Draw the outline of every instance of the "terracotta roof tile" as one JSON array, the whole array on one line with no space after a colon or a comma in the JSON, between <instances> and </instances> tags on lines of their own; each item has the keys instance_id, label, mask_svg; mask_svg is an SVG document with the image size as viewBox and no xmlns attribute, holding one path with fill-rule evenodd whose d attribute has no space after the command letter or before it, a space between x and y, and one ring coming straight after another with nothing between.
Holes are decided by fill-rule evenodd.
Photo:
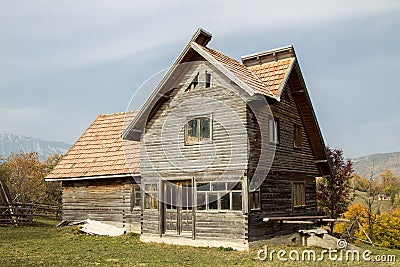
<instances>
[{"instance_id":1,"label":"terracotta roof tile","mask_svg":"<svg viewBox=\"0 0 400 267\"><path fill-rule=\"evenodd\" d=\"M256 75L266 84L268 85L270 90L275 96L279 96L283 85L284 85L285 79L290 70L290 66L291 66L295 59L294 57L284 59L270 62L258 65L251 66L247 68L252 71Z\"/></svg>"},{"instance_id":2,"label":"terracotta roof tile","mask_svg":"<svg viewBox=\"0 0 400 267\"><path fill-rule=\"evenodd\" d=\"M290 71L290 67L295 60L295 57L292 57L253 66L247 67L243 64L225 55L218 51L211 48L199 45L200 47L215 59L222 64L237 77L258 93L277 98L280 96L281 90L285 84L287 75Z\"/></svg>"},{"instance_id":3,"label":"terracotta roof tile","mask_svg":"<svg viewBox=\"0 0 400 267\"><path fill-rule=\"evenodd\" d=\"M63 179L84 177L140 173L139 165L140 147L137 142L122 140L122 132L124 128L128 126L136 115L137 111L134 112L99 115L52 171L45 179ZM129 156L125 156L124 151L128 152Z\"/></svg>"}]
</instances>

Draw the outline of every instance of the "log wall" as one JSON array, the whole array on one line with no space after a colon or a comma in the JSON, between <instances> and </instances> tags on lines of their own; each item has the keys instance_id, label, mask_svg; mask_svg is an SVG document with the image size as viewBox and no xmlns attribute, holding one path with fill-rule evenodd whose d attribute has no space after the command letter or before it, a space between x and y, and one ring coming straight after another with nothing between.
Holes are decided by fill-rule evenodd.
<instances>
[{"instance_id":1,"label":"log wall","mask_svg":"<svg viewBox=\"0 0 400 267\"><path fill-rule=\"evenodd\" d=\"M249 242L266 239L285 234L292 233L298 230L307 228L306 225L283 224L278 222L271 222L267 223L263 222L263 218L278 216L287 216L316 215L316 184L315 177L320 175L318 168L314 161L315 159L302 117L299 111L290 86L287 86L281 96L280 102L268 99L273 116L279 120L279 129L280 135L279 142L276 146L273 162L271 169L260 187L261 203L261 210L250 210L248 218L248 238ZM250 143L250 150L248 176L251 181L260 155L261 146L260 141L261 131L252 111L247 107L248 113L247 117L250 140L255 140ZM301 207L293 207L292 182L305 182L305 206ZM294 148L294 125L301 125L301 133L302 140L300 148ZM269 153L273 153L270 147Z\"/></svg>"},{"instance_id":2,"label":"log wall","mask_svg":"<svg viewBox=\"0 0 400 267\"><path fill-rule=\"evenodd\" d=\"M111 224L120 227L126 228L127 231L140 232L140 221L141 213L140 209L131 211L130 205L131 185L134 179L98 179L98 180L62 182L63 194L63 220L68 220L77 221L87 219L91 219Z\"/></svg>"}]
</instances>

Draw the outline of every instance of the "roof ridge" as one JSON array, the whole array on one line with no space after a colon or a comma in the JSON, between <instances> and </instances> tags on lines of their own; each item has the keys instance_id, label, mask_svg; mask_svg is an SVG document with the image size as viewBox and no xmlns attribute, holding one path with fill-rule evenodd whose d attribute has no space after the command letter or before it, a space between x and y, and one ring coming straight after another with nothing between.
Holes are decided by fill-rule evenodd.
<instances>
[{"instance_id":1,"label":"roof ridge","mask_svg":"<svg viewBox=\"0 0 400 267\"><path fill-rule=\"evenodd\" d=\"M297 58L296 55L293 45L290 45L286 46L273 49L255 53L243 56L241 58L242 63L246 66L249 67L256 65L261 65L265 63L275 62L286 59L291 58Z\"/></svg>"},{"instance_id":2,"label":"roof ridge","mask_svg":"<svg viewBox=\"0 0 400 267\"><path fill-rule=\"evenodd\" d=\"M106 117L113 116L124 115L136 113L139 111L137 110L133 110L131 111L121 112L107 113L103 114L99 114L98 117Z\"/></svg>"}]
</instances>

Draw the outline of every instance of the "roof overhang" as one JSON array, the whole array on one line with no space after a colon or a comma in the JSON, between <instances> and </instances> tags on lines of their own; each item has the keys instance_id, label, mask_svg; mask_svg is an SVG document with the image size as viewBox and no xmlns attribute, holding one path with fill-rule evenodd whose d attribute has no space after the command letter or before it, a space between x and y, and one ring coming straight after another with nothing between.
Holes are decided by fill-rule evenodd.
<instances>
[{"instance_id":1,"label":"roof overhang","mask_svg":"<svg viewBox=\"0 0 400 267\"><path fill-rule=\"evenodd\" d=\"M57 182L76 181L94 180L101 179L111 179L124 178L135 177L139 177L142 175L138 174L120 174L116 175L108 175L92 176L82 177L62 178L45 178L45 181L48 182Z\"/></svg>"}]
</instances>

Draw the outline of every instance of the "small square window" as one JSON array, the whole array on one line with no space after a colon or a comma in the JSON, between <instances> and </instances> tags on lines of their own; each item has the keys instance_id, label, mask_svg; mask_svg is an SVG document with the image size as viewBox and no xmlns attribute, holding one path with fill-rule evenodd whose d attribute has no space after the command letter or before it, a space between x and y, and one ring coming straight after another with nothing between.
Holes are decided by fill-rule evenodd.
<instances>
[{"instance_id":1,"label":"small square window","mask_svg":"<svg viewBox=\"0 0 400 267\"><path fill-rule=\"evenodd\" d=\"M204 116L206 117L201 117L192 119L187 122L185 128L186 137L185 138L186 144L198 144L198 143L211 140L212 130L212 120L210 116Z\"/></svg>"}]
</instances>

